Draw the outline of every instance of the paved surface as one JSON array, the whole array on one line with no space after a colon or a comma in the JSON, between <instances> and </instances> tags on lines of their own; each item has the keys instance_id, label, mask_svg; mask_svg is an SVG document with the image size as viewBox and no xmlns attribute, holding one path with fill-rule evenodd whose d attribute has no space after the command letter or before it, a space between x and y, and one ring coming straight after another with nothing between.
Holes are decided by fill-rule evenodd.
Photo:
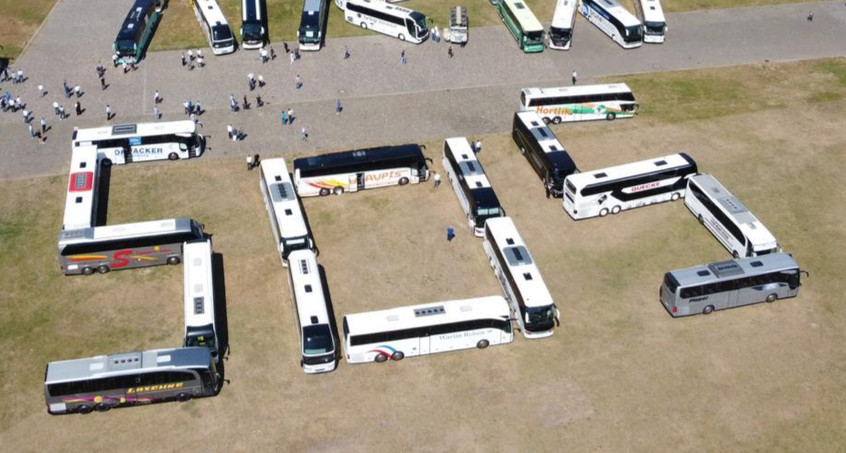
<instances>
[{"instance_id":1,"label":"paved surface","mask_svg":"<svg viewBox=\"0 0 846 453\"><path fill-rule=\"evenodd\" d=\"M238 156L253 152L267 156L321 149L339 150L379 144L426 141L451 136L496 133L509 130L520 87L568 84L572 70L578 70L581 83L611 75L829 57L846 55L842 37L846 26L846 10L842 2L801 4L669 14L668 42L627 51L620 48L591 25L580 19L577 23L573 48L568 52L546 51L538 55L521 54L504 26L472 29L470 43L449 60L446 45L429 41L416 47L382 35L328 40L327 47L316 53L303 53L303 59L291 65L279 42L274 45L279 57L263 66L254 51L241 51L229 56L215 57L205 48L207 67L190 71L180 66L180 52L152 52L134 73L122 74L120 68L107 70L108 89L101 92L94 68L99 59L110 66L110 46L126 8L121 3L102 0L60 0L27 51L16 63L30 78L24 85L2 84L1 88L21 97L35 117L45 116L52 127L44 144L30 138L19 113L0 113L0 180L64 173L69 159L69 138L73 128L104 125L106 102L117 116L112 122L151 121L153 92L158 89L165 101L160 107L166 120L184 119L182 104L186 98L200 100L207 112L201 117L211 148L203 158ZM269 85L250 94L250 102L255 105L255 94L261 94L266 106L231 115L228 108L229 92L242 101L249 73L263 74ZM61 122L52 114L52 101L57 101L72 113L74 100L63 98L62 79L86 90L80 101L86 112ZM237 144L224 139L227 123L246 131L247 138ZM278 118L282 108L293 108L298 119L293 126L282 127ZM305 85L299 91L293 87L296 74L301 74ZM309 142L299 141L299 127L308 129ZM43 83L50 94L39 99L37 85ZM335 100L342 99L343 114L335 115ZM400 64L400 53L404 48L408 57L407 67ZM349 60L341 59L345 44L353 54ZM814 22L806 22L807 11L814 10Z\"/></svg>"}]
</instances>

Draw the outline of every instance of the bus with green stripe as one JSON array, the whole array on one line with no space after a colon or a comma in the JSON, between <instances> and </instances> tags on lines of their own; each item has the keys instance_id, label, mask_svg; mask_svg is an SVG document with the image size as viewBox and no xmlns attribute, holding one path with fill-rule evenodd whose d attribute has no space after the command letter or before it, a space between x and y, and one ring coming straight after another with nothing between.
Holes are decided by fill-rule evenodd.
<instances>
[{"instance_id":1,"label":"bus with green stripe","mask_svg":"<svg viewBox=\"0 0 846 453\"><path fill-rule=\"evenodd\" d=\"M599 120L603 119L611 121L617 118L631 118L636 114L638 105L632 92L625 83L610 84L543 88L522 88L520 96L519 111L535 111L546 124L576 121Z\"/></svg>"},{"instance_id":2,"label":"bus with green stripe","mask_svg":"<svg viewBox=\"0 0 846 453\"><path fill-rule=\"evenodd\" d=\"M136 0L126 17L113 44L112 48L117 58L117 63L137 63L141 58L147 47L161 15L164 5L163 0Z\"/></svg>"},{"instance_id":3,"label":"bus with green stripe","mask_svg":"<svg viewBox=\"0 0 846 453\"><path fill-rule=\"evenodd\" d=\"M500 0L497 5L497 11L508 29L522 50L527 53L543 52L544 48L544 32L543 27L524 0Z\"/></svg>"}]
</instances>

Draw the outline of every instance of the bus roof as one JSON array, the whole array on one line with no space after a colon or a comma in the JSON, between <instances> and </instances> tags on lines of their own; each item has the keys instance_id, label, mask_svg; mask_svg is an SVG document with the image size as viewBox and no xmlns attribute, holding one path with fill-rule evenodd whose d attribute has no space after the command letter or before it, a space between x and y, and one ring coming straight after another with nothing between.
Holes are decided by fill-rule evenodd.
<instances>
[{"instance_id":1,"label":"bus roof","mask_svg":"<svg viewBox=\"0 0 846 453\"><path fill-rule=\"evenodd\" d=\"M781 270L796 269L798 264L789 253L779 253L771 254L712 263L667 272L676 279L680 286L686 286L710 283L743 275L747 276Z\"/></svg>"},{"instance_id":2,"label":"bus roof","mask_svg":"<svg viewBox=\"0 0 846 453\"><path fill-rule=\"evenodd\" d=\"M551 27L559 29L569 29L573 27L575 19L575 13L578 2L577 0L557 0L551 25Z\"/></svg>"},{"instance_id":3,"label":"bus roof","mask_svg":"<svg viewBox=\"0 0 846 453\"><path fill-rule=\"evenodd\" d=\"M539 115L534 111L524 111L514 113L524 124L543 151L551 166L564 174L571 174L577 170L576 164L552 131L544 123Z\"/></svg>"},{"instance_id":4,"label":"bus roof","mask_svg":"<svg viewBox=\"0 0 846 453\"><path fill-rule=\"evenodd\" d=\"M351 335L356 335L426 326L434 323L457 322L474 319L487 318L494 318L507 319L511 316L508 304L502 296L490 296L467 299L438 302L344 315L344 319Z\"/></svg>"},{"instance_id":5,"label":"bus roof","mask_svg":"<svg viewBox=\"0 0 846 453\"><path fill-rule=\"evenodd\" d=\"M641 25L640 20L614 0L591 0L591 3L600 7L619 20L623 26L627 27Z\"/></svg>"},{"instance_id":6,"label":"bus roof","mask_svg":"<svg viewBox=\"0 0 846 453\"><path fill-rule=\"evenodd\" d=\"M640 8L642 12L644 22L657 23L664 23L665 19L660 1L658 0L638 0L640 3Z\"/></svg>"},{"instance_id":7,"label":"bus roof","mask_svg":"<svg viewBox=\"0 0 846 453\"><path fill-rule=\"evenodd\" d=\"M242 21L245 22L253 21L258 22L262 21L260 3L264 0L242 0Z\"/></svg>"},{"instance_id":8,"label":"bus roof","mask_svg":"<svg viewBox=\"0 0 846 453\"><path fill-rule=\"evenodd\" d=\"M294 159L293 164L295 171L299 170L304 173L307 170L330 169L340 166L345 166L350 164L395 159L417 159L421 161L425 160L420 145L414 144L406 144L406 145L378 147L333 153L319 155Z\"/></svg>"},{"instance_id":9,"label":"bus roof","mask_svg":"<svg viewBox=\"0 0 846 453\"><path fill-rule=\"evenodd\" d=\"M645 173L657 170L665 170L671 168L685 166L696 163L685 153L680 153L601 169L569 175L567 179L577 190L594 183L611 181Z\"/></svg>"},{"instance_id":10,"label":"bus roof","mask_svg":"<svg viewBox=\"0 0 846 453\"><path fill-rule=\"evenodd\" d=\"M696 184L705 193L715 201L729 216L733 218L740 228L742 233L750 240L754 248L758 250L758 246L765 245L775 247L776 239L772 234L757 218L754 214L750 211L735 197L713 176L709 174L701 174L690 177L690 180Z\"/></svg>"},{"instance_id":11,"label":"bus roof","mask_svg":"<svg viewBox=\"0 0 846 453\"><path fill-rule=\"evenodd\" d=\"M496 243L490 246L498 247L509 262L503 264L503 268L512 274L512 278L527 307L541 307L553 304L552 297L539 271L515 225L510 217L497 217L486 220L485 227ZM510 258L514 258L513 262Z\"/></svg>"},{"instance_id":12,"label":"bus roof","mask_svg":"<svg viewBox=\"0 0 846 453\"><path fill-rule=\"evenodd\" d=\"M458 170L464 178L469 189L473 190L491 187L490 183L482 166L465 137L455 137L446 139L455 161L459 166Z\"/></svg>"},{"instance_id":13,"label":"bus roof","mask_svg":"<svg viewBox=\"0 0 846 453\"><path fill-rule=\"evenodd\" d=\"M467 8L460 6L453 6L450 12L450 27L462 27L466 28L468 25L468 21Z\"/></svg>"},{"instance_id":14,"label":"bus roof","mask_svg":"<svg viewBox=\"0 0 846 453\"><path fill-rule=\"evenodd\" d=\"M261 160L262 177L270 193L273 209L282 237L289 238L307 235L308 232L299 200L294 189L284 158L273 158Z\"/></svg>"},{"instance_id":15,"label":"bus roof","mask_svg":"<svg viewBox=\"0 0 846 453\"><path fill-rule=\"evenodd\" d=\"M387 1L375 0L345 0L344 5L355 3L366 6L368 8L378 11L396 16L405 17L416 11L386 2Z\"/></svg>"},{"instance_id":16,"label":"bus roof","mask_svg":"<svg viewBox=\"0 0 846 453\"><path fill-rule=\"evenodd\" d=\"M513 14L514 16L520 23L521 28L526 32L537 31L542 31L543 27L524 0L500 0Z\"/></svg>"},{"instance_id":17,"label":"bus roof","mask_svg":"<svg viewBox=\"0 0 846 453\"><path fill-rule=\"evenodd\" d=\"M303 10L305 12L318 12L321 7L324 4L322 0L305 0Z\"/></svg>"},{"instance_id":18,"label":"bus roof","mask_svg":"<svg viewBox=\"0 0 846 453\"><path fill-rule=\"evenodd\" d=\"M126 236L133 236L131 237L154 235L165 232L176 231L190 231L196 223L194 220L187 218L169 219L96 227L61 231L59 237L59 243L66 244L80 242L87 242L93 240L100 240Z\"/></svg>"},{"instance_id":19,"label":"bus roof","mask_svg":"<svg viewBox=\"0 0 846 453\"><path fill-rule=\"evenodd\" d=\"M134 41L140 27L140 20L147 12L153 6L154 0L135 0L135 1L132 7L129 11L117 35L116 40L117 41L128 39Z\"/></svg>"},{"instance_id":20,"label":"bus roof","mask_svg":"<svg viewBox=\"0 0 846 453\"><path fill-rule=\"evenodd\" d=\"M306 249L292 251L288 256L289 268L292 283L291 288L295 301L300 327L321 324L329 324L328 311L319 270L314 251Z\"/></svg>"},{"instance_id":21,"label":"bus roof","mask_svg":"<svg viewBox=\"0 0 846 453\"><path fill-rule=\"evenodd\" d=\"M99 164L97 147L87 146L72 149L68 188L66 199L63 223L63 229L67 230L71 229L88 228L94 227L96 199L98 195Z\"/></svg>"},{"instance_id":22,"label":"bus roof","mask_svg":"<svg viewBox=\"0 0 846 453\"><path fill-rule=\"evenodd\" d=\"M211 362L211 354L208 348L199 347L178 348L131 352L52 362L48 363L45 378L45 384L58 383L90 378L129 374L142 370L170 367L208 367Z\"/></svg>"},{"instance_id":23,"label":"bus roof","mask_svg":"<svg viewBox=\"0 0 846 453\"><path fill-rule=\"evenodd\" d=\"M190 120L183 120L181 121L146 123L133 123L93 128L79 129L74 131L72 137L75 146L79 146L77 142L93 141L114 138L138 137L143 136L170 134L192 134L196 132L196 124Z\"/></svg>"},{"instance_id":24,"label":"bus roof","mask_svg":"<svg viewBox=\"0 0 846 453\"><path fill-rule=\"evenodd\" d=\"M521 90L526 96L533 97L547 97L570 96L578 96L592 94L597 94L631 92L630 88L624 83L616 83L612 84L590 85L558 87L540 88L535 87L531 88L524 88Z\"/></svg>"},{"instance_id":25,"label":"bus roof","mask_svg":"<svg viewBox=\"0 0 846 453\"><path fill-rule=\"evenodd\" d=\"M226 19L219 6L215 0L193 0L202 14L206 19L210 26L218 24L224 25L228 25Z\"/></svg>"},{"instance_id":26,"label":"bus roof","mask_svg":"<svg viewBox=\"0 0 846 453\"><path fill-rule=\"evenodd\" d=\"M194 327L213 325L215 320L214 309L212 266L212 246L211 239L206 239L187 242L183 249L185 313L185 325Z\"/></svg>"}]
</instances>

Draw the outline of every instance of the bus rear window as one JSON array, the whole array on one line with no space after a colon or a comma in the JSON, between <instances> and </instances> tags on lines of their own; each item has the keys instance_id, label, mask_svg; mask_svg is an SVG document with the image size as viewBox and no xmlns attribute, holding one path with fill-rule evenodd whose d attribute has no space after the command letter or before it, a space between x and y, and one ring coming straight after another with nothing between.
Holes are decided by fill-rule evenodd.
<instances>
[{"instance_id":1,"label":"bus rear window","mask_svg":"<svg viewBox=\"0 0 846 453\"><path fill-rule=\"evenodd\" d=\"M677 280L675 278L671 273L667 273L666 275L665 273L664 285L670 292L674 294L679 285Z\"/></svg>"}]
</instances>

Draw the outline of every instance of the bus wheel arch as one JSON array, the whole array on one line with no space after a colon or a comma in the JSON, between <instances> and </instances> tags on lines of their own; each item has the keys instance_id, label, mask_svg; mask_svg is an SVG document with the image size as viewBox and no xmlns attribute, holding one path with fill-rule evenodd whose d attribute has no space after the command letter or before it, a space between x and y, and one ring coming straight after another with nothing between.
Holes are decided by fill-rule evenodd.
<instances>
[{"instance_id":1,"label":"bus wheel arch","mask_svg":"<svg viewBox=\"0 0 846 453\"><path fill-rule=\"evenodd\" d=\"M552 119L552 123L557 125L561 123L562 122L562 118L560 116L556 116Z\"/></svg>"},{"instance_id":2,"label":"bus wheel arch","mask_svg":"<svg viewBox=\"0 0 846 453\"><path fill-rule=\"evenodd\" d=\"M82 268L82 274L87 275L92 275L94 272L94 268L93 268L89 266L86 266Z\"/></svg>"},{"instance_id":3,"label":"bus wheel arch","mask_svg":"<svg viewBox=\"0 0 846 453\"><path fill-rule=\"evenodd\" d=\"M398 39L401 41L405 41L405 37L404 34L400 33L398 36Z\"/></svg>"},{"instance_id":4,"label":"bus wheel arch","mask_svg":"<svg viewBox=\"0 0 846 453\"><path fill-rule=\"evenodd\" d=\"M679 192L674 192L671 196L671 201L676 201L680 199L681 197L681 196Z\"/></svg>"},{"instance_id":5,"label":"bus wheel arch","mask_svg":"<svg viewBox=\"0 0 846 453\"><path fill-rule=\"evenodd\" d=\"M714 310L714 306L712 305L708 305L706 306L705 306L702 313L706 315L707 315L713 312Z\"/></svg>"},{"instance_id":6,"label":"bus wheel arch","mask_svg":"<svg viewBox=\"0 0 846 453\"><path fill-rule=\"evenodd\" d=\"M367 26L365 22L363 20L360 24L360 27L365 30L367 30L368 27Z\"/></svg>"},{"instance_id":7,"label":"bus wheel arch","mask_svg":"<svg viewBox=\"0 0 846 453\"><path fill-rule=\"evenodd\" d=\"M321 188L319 191L319 195L322 196L327 196L330 194L330 190L327 188Z\"/></svg>"},{"instance_id":8,"label":"bus wheel arch","mask_svg":"<svg viewBox=\"0 0 846 453\"><path fill-rule=\"evenodd\" d=\"M776 301L778 299L778 295L774 293L772 293L768 295L765 300L767 303L771 303Z\"/></svg>"},{"instance_id":9,"label":"bus wheel arch","mask_svg":"<svg viewBox=\"0 0 846 453\"><path fill-rule=\"evenodd\" d=\"M186 402L190 400L191 399L191 395L190 394L185 392L182 392L177 395L177 401L182 402Z\"/></svg>"},{"instance_id":10,"label":"bus wheel arch","mask_svg":"<svg viewBox=\"0 0 846 453\"><path fill-rule=\"evenodd\" d=\"M180 264L181 260L178 256L171 256L167 258L166 262L170 265L175 265Z\"/></svg>"},{"instance_id":11,"label":"bus wheel arch","mask_svg":"<svg viewBox=\"0 0 846 453\"><path fill-rule=\"evenodd\" d=\"M550 118L548 117L543 117L542 120L543 121L545 125L549 125L551 122Z\"/></svg>"},{"instance_id":12,"label":"bus wheel arch","mask_svg":"<svg viewBox=\"0 0 846 453\"><path fill-rule=\"evenodd\" d=\"M90 405L85 404L83 405L78 406L77 411L79 413L84 415L89 414L91 413L93 409Z\"/></svg>"},{"instance_id":13,"label":"bus wheel arch","mask_svg":"<svg viewBox=\"0 0 846 453\"><path fill-rule=\"evenodd\" d=\"M109 266L105 264L102 264L97 267L97 272L101 274L104 274L109 272L110 270Z\"/></svg>"},{"instance_id":14,"label":"bus wheel arch","mask_svg":"<svg viewBox=\"0 0 846 453\"><path fill-rule=\"evenodd\" d=\"M395 351L391 356L391 360L398 361L402 360L404 357L404 353L401 351Z\"/></svg>"},{"instance_id":15,"label":"bus wheel arch","mask_svg":"<svg viewBox=\"0 0 846 453\"><path fill-rule=\"evenodd\" d=\"M615 215L621 212L621 206L619 205L614 205L611 210L611 214Z\"/></svg>"},{"instance_id":16,"label":"bus wheel arch","mask_svg":"<svg viewBox=\"0 0 846 453\"><path fill-rule=\"evenodd\" d=\"M387 355L383 353L380 353L375 356L374 361L378 363L383 363L387 361L388 360L388 356Z\"/></svg>"},{"instance_id":17,"label":"bus wheel arch","mask_svg":"<svg viewBox=\"0 0 846 453\"><path fill-rule=\"evenodd\" d=\"M340 186L336 186L333 190L333 193L336 195L342 195L344 192L344 188Z\"/></svg>"},{"instance_id":18,"label":"bus wheel arch","mask_svg":"<svg viewBox=\"0 0 846 453\"><path fill-rule=\"evenodd\" d=\"M106 158L102 160L102 166L106 167L110 167L112 164L112 160L108 158Z\"/></svg>"},{"instance_id":19,"label":"bus wheel arch","mask_svg":"<svg viewBox=\"0 0 846 453\"><path fill-rule=\"evenodd\" d=\"M482 339L478 341L476 347L479 349L484 349L488 347L490 343L489 342L487 339Z\"/></svg>"},{"instance_id":20,"label":"bus wheel arch","mask_svg":"<svg viewBox=\"0 0 846 453\"><path fill-rule=\"evenodd\" d=\"M179 159L179 155L175 152L171 152L168 156L168 159L172 161L178 160Z\"/></svg>"},{"instance_id":21,"label":"bus wheel arch","mask_svg":"<svg viewBox=\"0 0 846 453\"><path fill-rule=\"evenodd\" d=\"M401 177L398 182L400 186L403 186L409 183L409 179L406 177Z\"/></svg>"},{"instance_id":22,"label":"bus wheel arch","mask_svg":"<svg viewBox=\"0 0 846 453\"><path fill-rule=\"evenodd\" d=\"M106 412L110 410L112 406L106 403L99 403L94 406L94 410L98 411L99 412Z\"/></svg>"},{"instance_id":23,"label":"bus wheel arch","mask_svg":"<svg viewBox=\"0 0 846 453\"><path fill-rule=\"evenodd\" d=\"M599 212L599 216L602 217L603 217L607 216L609 212L608 208L602 208Z\"/></svg>"},{"instance_id":24,"label":"bus wheel arch","mask_svg":"<svg viewBox=\"0 0 846 453\"><path fill-rule=\"evenodd\" d=\"M616 113L614 112L608 112L606 115L606 120L611 121L613 121L616 117Z\"/></svg>"}]
</instances>

